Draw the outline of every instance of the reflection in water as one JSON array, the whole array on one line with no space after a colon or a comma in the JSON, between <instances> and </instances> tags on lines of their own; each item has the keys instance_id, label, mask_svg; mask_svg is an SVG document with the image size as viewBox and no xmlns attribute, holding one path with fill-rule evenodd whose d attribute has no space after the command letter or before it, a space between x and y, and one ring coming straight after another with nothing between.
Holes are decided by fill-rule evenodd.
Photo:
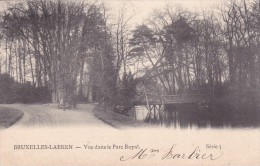
<instances>
[{"instance_id":1,"label":"reflection in water","mask_svg":"<svg viewBox=\"0 0 260 166\"><path fill-rule=\"evenodd\" d=\"M131 111L131 116L135 118L136 120L143 121L150 124L163 126L170 128L231 128L236 127L234 128L245 127L260 127L260 123L259 116L251 112L250 113L244 112L239 112L219 111L211 109L204 105L192 104L177 104L173 105L168 105L161 111L157 109L152 108L150 113L145 106L135 106Z\"/></svg>"}]
</instances>

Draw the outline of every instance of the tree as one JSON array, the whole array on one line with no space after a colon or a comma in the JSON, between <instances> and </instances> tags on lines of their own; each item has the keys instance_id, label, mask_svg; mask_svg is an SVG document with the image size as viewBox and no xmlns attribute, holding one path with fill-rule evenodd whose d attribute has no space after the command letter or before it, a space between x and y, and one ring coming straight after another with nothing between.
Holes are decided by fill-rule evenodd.
<instances>
[{"instance_id":1,"label":"tree","mask_svg":"<svg viewBox=\"0 0 260 166\"><path fill-rule=\"evenodd\" d=\"M74 99L77 82L77 78L79 74L80 66L84 69L84 60L87 56L87 52L97 49L99 44L104 44L99 41L99 35L103 35L105 26L100 9L96 5L89 2L79 3L70 2L38 0L40 1L29 1L25 4L16 4L10 7L8 11L5 15L3 24L5 29L6 36L11 35L23 43L16 49L21 50L26 50L32 54L35 61L35 65L32 70L36 76L36 86L50 86L52 90L52 96L53 102L59 102L62 98L66 101L70 101ZM22 58L18 58L18 61L25 63L25 54L23 54ZM30 56L30 63L32 67L32 61ZM25 76L25 71L22 75ZM102 58L102 64L104 59ZM25 64L23 69L25 70ZM9 60L9 65L11 61Z\"/></svg>"}]
</instances>

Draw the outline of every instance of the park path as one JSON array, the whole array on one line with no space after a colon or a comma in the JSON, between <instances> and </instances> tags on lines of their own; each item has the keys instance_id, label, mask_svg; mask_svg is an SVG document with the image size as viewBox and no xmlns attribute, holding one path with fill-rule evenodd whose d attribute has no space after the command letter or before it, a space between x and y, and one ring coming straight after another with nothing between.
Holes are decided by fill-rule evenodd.
<instances>
[{"instance_id":1,"label":"park path","mask_svg":"<svg viewBox=\"0 0 260 166\"><path fill-rule=\"evenodd\" d=\"M56 105L54 104L31 104L33 105L25 104L11 104L9 105L1 105L3 106L11 108L18 109L24 112L24 114L22 118L11 127L11 128L22 127L33 127L40 126L53 127L57 126L57 127L78 125L90 127L92 126L94 127L111 128L111 127L95 117L93 113L93 108L96 106L92 104L79 104L76 109L65 109L67 110L58 109Z\"/></svg>"}]
</instances>

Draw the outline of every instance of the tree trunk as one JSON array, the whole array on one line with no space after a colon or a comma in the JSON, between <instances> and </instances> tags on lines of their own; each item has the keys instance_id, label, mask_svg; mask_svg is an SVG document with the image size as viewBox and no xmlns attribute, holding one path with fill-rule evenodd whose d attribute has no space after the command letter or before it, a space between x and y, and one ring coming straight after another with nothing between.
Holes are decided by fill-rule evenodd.
<instances>
[{"instance_id":1,"label":"tree trunk","mask_svg":"<svg viewBox=\"0 0 260 166\"><path fill-rule=\"evenodd\" d=\"M9 47L9 54L8 63L9 61L8 66L8 73L11 77L12 75L12 42Z\"/></svg>"},{"instance_id":2,"label":"tree trunk","mask_svg":"<svg viewBox=\"0 0 260 166\"><path fill-rule=\"evenodd\" d=\"M84 56L82 59L80 70L79 86L79 88L78 96L80 97L83 97L83 83L84 69L85 61L84 60Z\"/></svg>"},{"instance_id":3,"label":"tree trunk","mask_svg":"<svg viewBox=\"0 0 260 166\"><path fill-rule=\"evenodd\" d=\"M25 41L23 41L23 83L26 83L26 50Z\"/></svg>"},{"instance_id":4,"label":"tree trunk","mask_svg":"<svg viewBox=\"0 0 260 166\"><path fill-rule=\"evenodd\" d=\"M33 86L35 86L35 83L34 72L32 60L32 57L29 45L29 44L28 42L27 46L29 57L30 69L31 73L32 81Z\"/></svg>"}]
</instances>

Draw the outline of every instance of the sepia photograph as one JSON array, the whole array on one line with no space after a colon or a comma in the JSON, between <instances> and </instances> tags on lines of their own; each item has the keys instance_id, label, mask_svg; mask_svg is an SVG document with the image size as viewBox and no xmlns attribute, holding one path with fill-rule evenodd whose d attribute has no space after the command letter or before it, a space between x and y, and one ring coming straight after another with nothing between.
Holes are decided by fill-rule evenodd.
<instances>
[{"instance_id":1,"label":"sepia photograph","mask_svg":"<svg viewBox=\"0 0 260 166\"><path fill-rule=\"evenodd\" d=\"M260 166L260 0L254 0L50 0L0 0L0 166L64 166L139 165L218 166Z\"/></svg>"}]
</instances>

